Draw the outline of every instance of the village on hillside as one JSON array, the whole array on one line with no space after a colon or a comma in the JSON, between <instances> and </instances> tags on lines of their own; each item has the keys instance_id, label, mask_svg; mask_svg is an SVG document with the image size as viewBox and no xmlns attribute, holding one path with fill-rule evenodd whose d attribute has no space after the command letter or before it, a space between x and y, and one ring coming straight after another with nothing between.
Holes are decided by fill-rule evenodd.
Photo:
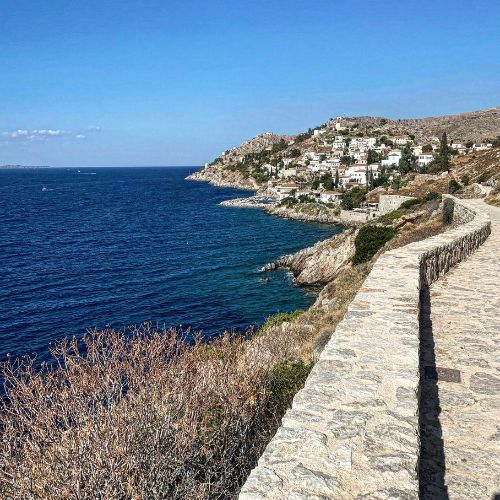
<instances>
[{"instance_id":1,"label":"village on hillside","mask_svg":"<svg viewBox=\"0 0 500 500\"><path fill-rule=\"evenodd\" d=\"M236 148L225 151L213 163L205 165L205 170L212 168L221 168L228 173L232 172L252 181L266 197L259 200L271 205L293 208L303 204L322 204L345 217L362 222L383 214L378 205L380 195L389 191L394 195L414 176L448 176L453 158L490 150L500 145L500 137L495 137L476 142L462 133L460 137L448 137L446 133L431 135L428 129L423 130L417 126L398 126L397 122L371 118L357 119L337 117L320 126L296 136L281 136L268 132ZM457 180L450 180L450 193L468 186L470 180L467 175ZM373 192L378 193L375 197L368 195Z\"/></svg>"}]
</instances>

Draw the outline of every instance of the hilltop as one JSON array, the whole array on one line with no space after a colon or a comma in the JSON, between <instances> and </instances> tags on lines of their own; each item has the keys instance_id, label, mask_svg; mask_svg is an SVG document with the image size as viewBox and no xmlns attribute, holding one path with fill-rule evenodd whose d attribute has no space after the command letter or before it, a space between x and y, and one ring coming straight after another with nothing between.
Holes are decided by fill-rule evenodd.
<instances>
[{"instance_id":1,"label":"hilltop","mask_svg":"<svg viewBox=\"0 0 500 500\"><path fill-rule=\"evenodd\" d=\"M256 190L266 190L273 179L288 179L311 184L316 176L329 173L333 176L336 170L342 170L353 164L359 166L378 163L394 150L398 152L407 145L412 146L412 152L416 157L426 152L436 156L442 134L446 132L451 149L461 155L486 149L497 144L500 136L500 106L487 109L459 114L413 119L391 119L365 116L332 118L325 123L295 135L285 135L268 132L258 136L224 152L201 170L189 177L196 180L204 180L220 186L231 186ZM346 176L352 176L352 172L342 172ZM354 179L350 177L345 179L346 184ZM421 160L430 162L433 157ZM367 155L370 150L375 154Z\"/></svg>"}]
</instances>

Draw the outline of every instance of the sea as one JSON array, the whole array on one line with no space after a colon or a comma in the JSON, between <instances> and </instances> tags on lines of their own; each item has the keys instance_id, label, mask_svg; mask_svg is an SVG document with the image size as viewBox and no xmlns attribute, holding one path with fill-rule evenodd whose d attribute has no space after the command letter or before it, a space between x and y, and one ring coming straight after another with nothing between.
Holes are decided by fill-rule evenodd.
<instances>
[{"instance_id":1,"label":"sea","mask_svg":"<svg viewBox=\"0 0 500 500\"><path fill-rule=\"evenodd\" d=\"M263 280L262 266L282 255L307 247L340 231L340 227L285 220L267 215L258 209L222 207L220 201L251 194L237 189L217 188L205 183L184 180L196 167L61 168L0 169L0 362L8 356L33 355L40 361L48 357L48 344L64 337L82 336L90 329L112 327L118 329L149 322L159 326L181 326L206 337L217 335L226 329L244 332L250 325L258 326L274 313L306 308L314 302L316 291L295 286L292 276L284 270L266 274L270 281Z\"/></svg>"}]
</instances>

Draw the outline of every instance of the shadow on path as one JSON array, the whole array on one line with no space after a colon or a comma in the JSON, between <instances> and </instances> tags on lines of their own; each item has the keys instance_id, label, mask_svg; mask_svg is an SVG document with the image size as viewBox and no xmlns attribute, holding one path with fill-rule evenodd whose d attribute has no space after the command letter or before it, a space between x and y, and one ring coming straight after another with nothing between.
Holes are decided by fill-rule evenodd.
<instances>
[{"instance_id":1,"label":"shadow on path","mask_svg":"<svg viewBox=\"0 0 500 500\"><path fill-rule=\"evenodd\" d=\"M421 290L420 337L420 385L419 408L419 422L421 445L419 465L419 481L420 499L431 500L438 500L449 499L448 491L445 482L445 456L442 435L442 430L439 417L441 412L438 389L438 373L435 356L435 345L431 317L430 289L426 287Z\"/></svg>"}]
</instances>

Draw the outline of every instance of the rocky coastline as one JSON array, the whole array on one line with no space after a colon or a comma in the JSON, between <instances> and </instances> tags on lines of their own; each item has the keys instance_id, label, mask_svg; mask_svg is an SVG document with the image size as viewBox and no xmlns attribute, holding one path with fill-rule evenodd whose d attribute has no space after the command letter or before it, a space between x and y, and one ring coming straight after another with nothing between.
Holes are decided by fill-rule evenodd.
<instances>
[{"instance_id":1,"label":"rocky coastline","mask_svg":"<svg viewBox=\"0 0 500 500\"><path fill-rule=\"evenodd\" d=\"M257 191L259 187L258 183L252 178L246 178L236 171L222 170L215 165L211 165L201 169L201 170L194 172L185 178L188 180L207 182L216 187L228 187L242 190Z\"/></svg>"},{"instance_id":2,"label":"rocky coastline","mask_svg":"<svg viewBox=\"0 0 500 500\"><path fill-rule=\"evenodd\" d=\"M356 229L347 229L347 230L328 239L321 241L310 247L301 250L293 254L284 255L273 262L266 265L260 270L264 272L271 271L281 268L285 268L292 272L298 285L304 285L308 286L317 285L325 285L334 279L340 272L344 268L349 265L356 249L354 242L356 234Z\"/></svg>"},{"instance_id":3,"label":"rocky coastline","mask_svg":"<svg viewBox=\"0 0 500 500\"><path fill-rule=\"evenodd\" d=\"M340 219L337 211L324 205L319 204L315 207L308 204L300 204L289 206L281 206L276 199L267 193L252 179L245 179L239 173L221 169L216 165L210 165L188 176L187 180L207 182L216 187L229 187L257 192L251 196L226 200L220 203L221 206L236 208L255 208L263 210L267 214L286 219L314 223L335 224L340 225ZM285 255L273 262L265 265L260 271L271 271L281 268L288 269L294 276L296 284L302 286L324 286L330 282L344 269L349 265L355 250L354 243L356 229L348 229L343 232L299 251L294 254Z\"/></svg>"}]
</instances>

